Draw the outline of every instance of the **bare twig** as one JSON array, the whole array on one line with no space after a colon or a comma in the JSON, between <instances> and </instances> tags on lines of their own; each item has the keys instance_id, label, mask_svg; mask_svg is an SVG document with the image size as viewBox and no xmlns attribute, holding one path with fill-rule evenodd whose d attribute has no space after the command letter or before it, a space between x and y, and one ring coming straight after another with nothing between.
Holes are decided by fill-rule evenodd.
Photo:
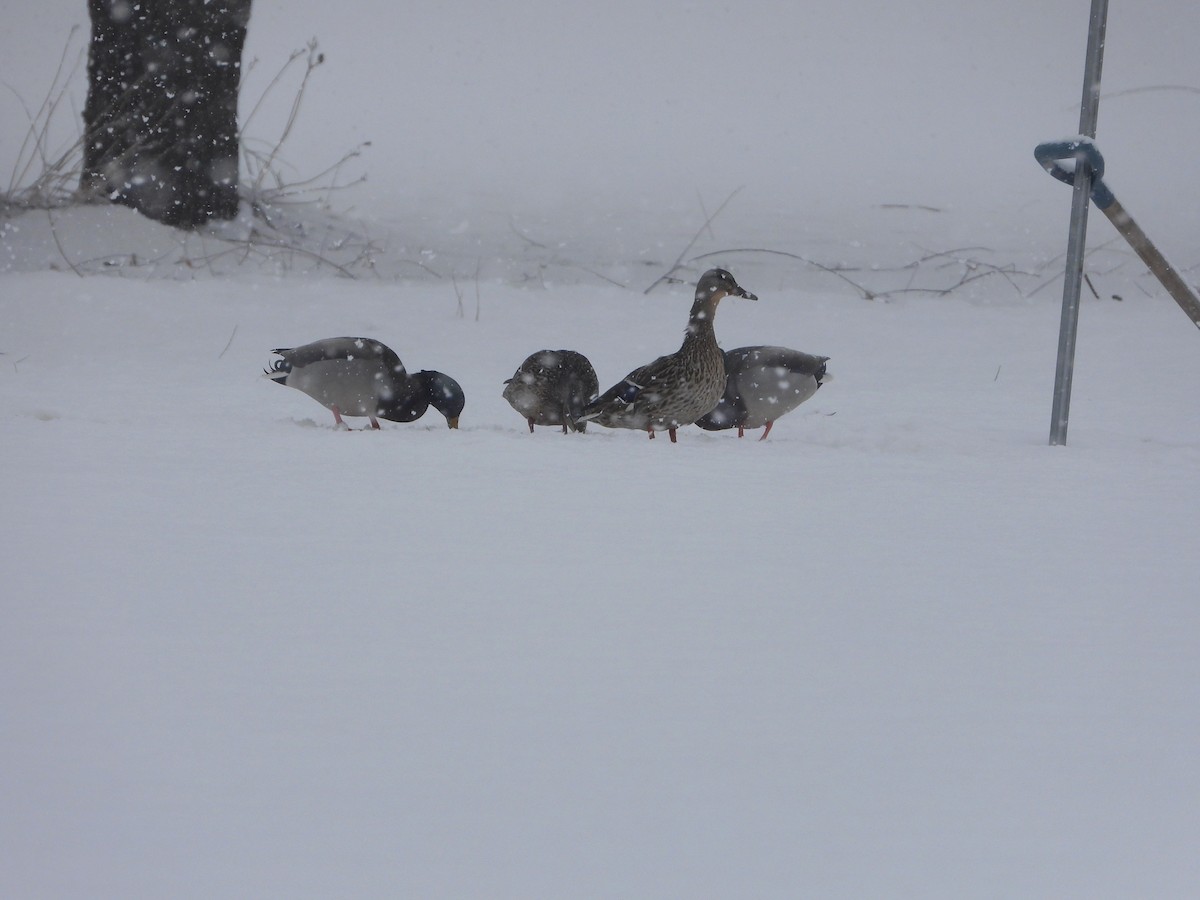
<instances>
[{"instance_id":1,"label":"bare twig","mask_svg":"<svg viewBox=\"0 0 1200 900\"><path fill-rule=\"evenodd\" d=\"M1021 295L1020 289L1008 276L1008 272L1000 267L986 267L981 271L977 268L969 269L955 284L941 288L909 287L881 292L874 296L880 298L893 297L901 294L914 293L920 293L938 296L946 296L973 282L992 276L999 275L1007 280L1017 293Z\"/></svg>"},{"instance_id":2,"label":"bare twig","mask_svg":"<svg viewBox=\"0 0 1200 900\"><path fill-rule=\"evenodd\" d=\"M510 216L508 225L511 231L519 238L531 247L545 251L550 255L547 261L539 263L539 277L549 265L555 265L584 272L596 278L623 289L628 288L625 284L581 264L562 259L556 250L530 237L516 225L514 219Z\"/></svg>"},{"instance_id":3,"label":"bare twig","mask_svg":"<svg viewBox=\"0 0 1200 900\"><path fill-rule=\"evenodd\" d=\"M935 213L939 213L944 211L943 209L929 205L915 204L883 203L878 205L880 209L895 210L917 210Z\"/></svg>"},{"instance_id":4,"label":"bare twig","mask_svg":"<svg viewBox=\"0 0 1200 900\"><path fill-rule=\"evenodd\" d=\"M308 82L314 70L324 62L324 54L319 52L317 41L314 37L307 46L306 68L301 78L301 82L293 99L287 120L265 163L261 167L252 189L252 193L257 193L263 181L283 146L290 136L298 116ZM298 57L299 53L294 53L284 68ZM253 112L258 110L257 104L248 119L253 117Z\"/></svg>"},{"instance_id":5,"label":"bare twig","mask_svg":"<svg viewBox=\"0 0 1200 900\"><path fill-rule=\"evenodd\" d=\"M696 261L722 255L738 253L758 253L781 256L797 260L841 279L861 293L864 299L871 300L877 299L880 295L870 290L846 276L842 271L797 254L789 252L764 248L737 248L710 252L693 257L690 261Z\"/></svg>"},{"instance_id":6,"label":"bare twig","mask_svg":"<svg viewBox=\"0 0 1200 900\"><path fill-rule=\"evenodd\" d=\"M697 188L696 194L696 198L702 214L705 216L705 223L704 230L708 231L709 238L715 241L715 234L711 226L711 222L702 195Z\"/></svg>"},{"instance_id":7,"label":"bare twig","mask_svg":"<svg viewBox=\"0 0 1200 900\"><path fill-rule=\"evenodd\" d=\"M548 246L533 239L524 232L518 228L511 214L508 221L510 230L517 236L531 246L543 250L551 250Z\"/></svg>"},{"instance_id":8,"label":"bare twig","mask_svg":"<svg viewBox=\"0 0 1200 900\"><path fill-rule=\"evenodd\" d=\"M1137 87L1102 94L1101 99L1110 99L1146 93L1163 92L1178 92L1200 94L1200 87L1186 85L1168 84Z\"/></svg>"},{"instance_id":9,"label":"bare twig","mask_svg":"<svg viewBox=\"0 0 1200 900\"><path fill-rule=\"evenodd\" d=\"M915 260L907 266L915 268L925 263L935 259L949 257L954 257L956 261L960 261L961 254L976 252L992 252L991 248L983 246L967 246L944 251L931 251L926 248L918 248L925 250L926 255Z\"/></svg>"},{"instance_id":10,"label":"bare twig","mask_svg":"<svg viewBox=\"0 0 1200 900\"><path fill-rule=\"evenodd\" d=\"M642 292L647 295L660 284L669 280L682 263L685 257L705 230L709 228L714 220L743 188L745 186L739 186L729 194L712 215L707 216L703 224L683 249L669 269Z\"/></svg>"},{"instance_id":11,"label":"bare twig","mask_svg":"<svg viewBox=\"0 0 1200 900\"><path fill-rule=\"evenodd\" d=\"M37 113L31 114L23 99L8 83L3 83L21 104L29 120L29 126L16 158L9 188L11 194L17 184L27 176L29 167L36 159L41 159L44 168L48 162L47 151L45 145L49 124L66 91L66 84L78 69L82 55L81 50L70 72L64 81L63 73L68 53L80 26L72 26L61 53L49 88ZM27 154L31 141L36 152ZM26 163L17 175L23 159Z\"/></svg>"},{"instance_id":12,"label":"bare twig","mask_svg":"<svg viewBox=\"0 0 1200 900\"><path fill-rule=\"evenodd\" d=\"M266 248L279 250L300 255L327 266L335 270L338 274L351 279L357 279L356 275L346 267L315 252L303 247L288 243L276 243L264 240L260 237L256 237L249 243L255 250L261 252L261 248Z\"/></svg>"},{"instance_id":13,"label":"bare twig","mask_svg":"<svg viewBox=\"0 0 1200 900\"><path fill-rule=\"evenodd\" d=\"M77 53L73 63L68 70L67 61L78 27L71 28L49 87L37 111L32 111L18 92L8 82L0 82L18 100L28 122L25 134L14 161L7 188L0 195L0 205L27 209L65 204L73 191L66 186L79 174L83 138L77 138L55 157L50 149L50 131L60 109L68 100L68 88L84 57L82 49ZM35 165L39 174L33 174Z\"/></svg>"},{"instance_id":14,"label":"bare twig","mask_svg":"<svg viewBox=\"0 0 1200 900\"><path fill-rule=\"evenodd\" d=\"M218 356L218 359L223 358L225 354L232 345L238 329L238 325L236 323L225 346Z\"/></svg>"},{"instance_id":15,"label":"bare twig","mask_svg":"<svg viewBox=\"0 0 1200 900\"><path fill-rule=\"evenodd\" d=\"M276 86L280 83L284 75L294 62L305 56L305 49L295 49L290 55L288 59L263 90L255 104L242 122L241 132L244 133ZM243 80L256 65L258 61L254 59L243 74Z\"/></svg>"},{"instance_id":16,"label":"bare twig","mask_svg":"<svg viewBox=\"0 0 1200 900\"><path fill-rule=\"evenodd\" d=\"M913 278L920 266L934 259L945 258L949 260L939 268L944 268L954 265L964 266L964 273L959 282L947 289L932 289L912 288L912 278L904 292L915 291L923 291L940 295L945 295L970 282L989 275L1001 275L1020 296L1022 291L1011 276L1019 274L1033 277L1033 273L1021 271L1012 265L999 266L973 257L962 257L964 253L980 251L992 252L991 248L979 246L973 246L938 252L931 252L910 264L914 271Z\"/></svg>"},{"instance_id":17,"label":"bare twig","mask_svg":"<svg viewBox=\"0 0 1200 900\"><path fill-rule=\"evenodd\" d=\"M476 304L475 317L475 322L480 321L481 313L481 301L480 278L480 274L482 266L482 259L478 258L474 277L475 285Z\"/></svg>"},{"instance_id":18,"label":"bare twig","mask_svg":"<svg viewBox=\"0 0 1200 900\"><path fill-rule=\"evenodd\" d=\"M458 284L456 274L452 271L451 276L452 285L457 298L457 305L456 316L459 318L465 318L465 312L463 304L463 293Z\"/></svg>"},{"instance_id":19,"label":"bare twig","mask_svg":"<svg viewBox=\"0 0 1200 900\"><path fill-rule=\"evenodd\" d=\"M51 234L58 250L67 264L76 275L82 278L83 274L73 261L69 257L64 248L59 237L55 221L51 210L48 207L45 211L50 225Z\"/></svg>"},{"instance_id":20,"label":"bare twig","mask_svg":"<svg viewBox=\"0 0 1200 900\"><path fill-rule=\"evenodd\" d=\"M614 279L583 265L573 264L572 267L582 271L610 284L622 289L626 289L627 285Z\"/></svg>"},{"instance_id":21,"label":"bare twig","mask_svg":"<svg viewBox=\"0 0 1200 900\"><path fill-rule=\"evenodd\" d=\"M1064 272L1057 272L1054 276L1046 280L1041 283L1028 293L1027 297L1032 297L1047 287L1057 282L1064 277ZM1106 249L1119 239L1119 236L1113 238L1098 246L1090 249L1085 254L1085 260L1097 253ZM1047 266L1062 258L1065 254L1060 254L1046 264Z\"/></svg>"}]
</instances>

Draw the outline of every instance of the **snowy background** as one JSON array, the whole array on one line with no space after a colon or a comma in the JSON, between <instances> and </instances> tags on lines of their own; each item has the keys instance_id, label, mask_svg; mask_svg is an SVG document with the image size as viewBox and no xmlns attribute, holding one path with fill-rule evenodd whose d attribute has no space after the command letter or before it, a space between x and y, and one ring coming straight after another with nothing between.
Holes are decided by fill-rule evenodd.
<instances>
[{"instance_id":1,"label":"snowy background","mask_svg":"<svg viewBox=\"0 0 1200 900\"><path fill-rule=\"evenodd\" d=\"M121 208L35 212L0 222L0 587L0 896L29 898L288 897L1184 897L1200 895L1200 563L1193 538L1200 501L1200 336L1096 213L1089 261L1068 448L1046 447L1069 195L1031 160L1034 144L1076 131L1088 2L830 4L610 3L604 11L539 0L506 9L475 3L255 2L246 50L245 111L294 49L316 36L325 55L283 156L300 179L369 141L344 174L367 182L332 196L372 249L348 279L308 256L230 254L218 235L176 236ZM716 326L724 347L773 342L828 356L834 380L760 442L684 428L677 446L631 432L529 433L500 396L501 383L533 349L567 346L590 356L604 386L680 342L691 287L652 284L693 240L680 277L721 262L761 301L723 303ZM1200 264L1200 187L1190 169L1200 137L1199 7L1184 1L1112 2L1098 137L1113 191L1193 284ZM459 433L432 417L378 433L336 432L325 409L258 376L270 349L342 333L383 339L411 366L450 372L468 394ZM0 44L0 180L14 168L30 111L42 102L74 24L68 71L85 45L84 3L5 4ZM286 92L256 116L246 141L272 145L291 101ZM86 88L78 69L49 137L69 143Z\"/></svg>"}]
</instances>

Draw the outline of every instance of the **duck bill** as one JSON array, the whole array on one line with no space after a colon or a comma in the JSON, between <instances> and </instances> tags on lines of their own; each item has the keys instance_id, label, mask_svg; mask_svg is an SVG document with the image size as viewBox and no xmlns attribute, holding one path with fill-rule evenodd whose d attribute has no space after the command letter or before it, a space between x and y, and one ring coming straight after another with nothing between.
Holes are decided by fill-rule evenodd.
<instances>
[{"instance_id":1,"label":"duck bill","mask_svg":"<svg viewBox=\"0 0 1200 900\"><path fill-rule=\"evenodd\" d=\"M744 289L739 286L734 295L753 301L757 301L758 297L754 294Z\"/></svg>"},{"instance_id":2,"label":"duck bill","mask_svg":"<svg viewBox=\"0 0 1200 900\"><path fill-rule=\"evenodd\" d=\"M447 424L450 429L459 429L459 417L447 418Z\"/></svg>"}]
</instances>

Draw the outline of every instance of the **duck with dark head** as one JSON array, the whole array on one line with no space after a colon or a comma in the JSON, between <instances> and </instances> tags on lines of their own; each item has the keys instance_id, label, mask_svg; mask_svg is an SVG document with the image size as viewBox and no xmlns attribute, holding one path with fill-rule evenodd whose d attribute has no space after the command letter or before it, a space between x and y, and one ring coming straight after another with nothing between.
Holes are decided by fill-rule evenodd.
<instances>
[{"instance_id":1,"label":"duck with dark head","mask_svg":"<svg viewBox=\"0 0 1200 900\"><path fill-rule=\"evenodd\" d=\"M293 348L277 349L271 352L279 355L263 373L274 382L300 390L333 412L336 426L345 426L342 416L368 416L372 429L380 429L378 418L399 422L412 422L422 417L430 405L444 415L450 428L456 428L465 402L463 390L455 380L440 372L424 370L410 376L395 352L380 342L362 337L341 337L321 340Z\"/></svg>"}]
</instances>

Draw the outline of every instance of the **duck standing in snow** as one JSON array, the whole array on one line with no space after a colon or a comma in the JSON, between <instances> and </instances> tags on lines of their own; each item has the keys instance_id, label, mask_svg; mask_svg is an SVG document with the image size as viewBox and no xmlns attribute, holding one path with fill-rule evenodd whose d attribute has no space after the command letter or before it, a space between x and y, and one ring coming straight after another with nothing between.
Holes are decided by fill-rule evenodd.
<instances>
[{"instance_id":1,"label":"duck standing in snow","mask_svg":"<svg viewBox=\"0 0 1200 900\"><path fill-rule=\"evenodd\" d=\"M535 425L561 425L563 433L586 430L586 422L578 421L586 404L598 394L598 378L590 361L579 352L568 350L541 350L527 357L511 378L504 382L503 398L528 421L529 432L533 433Z\"/></svg>"},{"instance_id":2,"label":"duck standing in snow","mask_svg":"<svg viewBox=\"0 0 1200 900\"><path fill-rule=\"evenodd\" d=\"M713 322L719 301L729 295L755 300L756 296L740 287L728 271L718 268L707 271L698 282L683 342L679 350L632 371L620 382L586 406L581 420L594 420L607 427L646 430L653 439L656 431L668 430L671 442L676 442L676 429L691 423L714 408L726 387L723 355L717 344Z\"/></svg>"},{"instance_id":3,"label":"duck standing in snow","mask_svg":"<svg viewBox=\"0 0 1200 900\"><path fill-rule=\"evenodd\" d=\"M743 437L745 428L765 427L760 440L765 440L776 420L797 407L816 393L825 378L828 357L816 356L783 347L769 346L750 346L727 351L724 355L726 375L724 394L713 410L696 420L695 424L706 430L714 431L737 427L739 437Z\"/></svg>"},{"instance_id":4,"label":"duck standing in snow","mask_svg":"<svg viewBox=\"0 0 1200 900\"><path fill-rule=\"evenodd\" d=\"M368 338L341 337L321 340L293 348L271 351L281 357L264 370L265 376L276 382L302 391L333 412L336 426L345 426L342 416L368 416L373 429L381 428L376 417L398 422L410 422L419 419L431 405L444 415L450 428L456 428L465 400L462 389L455 380L440 372L424 370L410 376L395 352L380 342Z\"/></svg>"}]
</instances>

